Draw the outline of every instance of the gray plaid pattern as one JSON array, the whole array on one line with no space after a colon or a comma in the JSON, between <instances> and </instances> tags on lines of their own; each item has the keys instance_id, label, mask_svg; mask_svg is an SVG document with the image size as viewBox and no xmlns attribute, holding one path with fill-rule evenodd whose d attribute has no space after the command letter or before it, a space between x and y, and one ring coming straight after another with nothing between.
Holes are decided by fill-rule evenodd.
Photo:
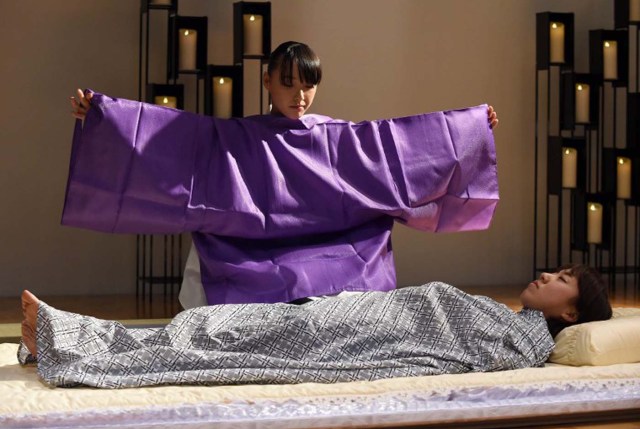
<instances>
[{"instance_id":1,"label":"gray plaid pattern","mask_svg":"<svg viewBox=\"0 0 640 429\"><path fill-rule=\"evenodd\" d=\"M541 365L545 362L554 345L541 312L527 310L515 314L505 306L485 297L469 295L444 283L435 282L423 286L398 289L390 292L370 292L344 298L329 298L299 306L284 304L248 304L201 307L181 312L165 328L127 329L118 323L60 311L45 304L40 306L37 325L38 373L44 381L55 386L89 385L104 388L119 388L166 384L246 384L319 382L328 383L453 373L507 370Z\"/></svg>"}]
</instances>

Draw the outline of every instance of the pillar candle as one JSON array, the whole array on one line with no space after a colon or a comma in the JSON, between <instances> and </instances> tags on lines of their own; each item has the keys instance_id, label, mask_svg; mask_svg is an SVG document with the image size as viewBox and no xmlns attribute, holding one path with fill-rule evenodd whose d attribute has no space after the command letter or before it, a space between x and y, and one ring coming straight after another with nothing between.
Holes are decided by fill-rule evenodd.
<instances>
[{"instance_id":1,"label":"pillar candle","mask_svg":"<svg viewBox=\"0 0 640 429\"><path fill-rule=\"evenodd\" d=\"M601 204L589 202L587 205L588 206L587 229L587 243L600 244L602 241L602 228L603 208Z\"/></svg>"},{"instance_id":2,"label":"pillar candle","mask_svg":"<svg viewBox=\"0 0 640 429\"><path fill-rule=\"evenodd\" d=\"M631 170L632 166L631 159L624 157L617 157L617 198L622 199L627 199L631 198Z\"/></svg>"},{"instance_id":3,"label":"pillar candle","mask_svg":"<svg viewBox=\"0 0 640 429\"><path fill-rule=\"evenodd\" d=\"M640 21L640 0L630 0L629 7L629 20L633 22L635 21L636 22Z\"/></svg>"},{"instance_id":4,"label":"pillar candle","mask_svg":"<svg viewBox=\"0 0 640 429\"><path fill-rule=\"evenodd\" d=\"M565 61L564 49L565 43L565 27L563 23L559 23L553 22L550 26L550 61L553 63L564 63Z\"/></svg>"},{"instance_id":5,"label":"pillar candle","mask_svg":"<svg viewBox=\"0 0 640 429\"><path fill-rule=\"evenodd\" d=\"M179 70L196 70L197 35L197 31L192 29L179 29Z\"/></svg>"},{"instance_id":6,"label":"pillar candle","mask_svg":"<svg viewBox=\"0 0 640 429\"><path fill-rule=\"evenodd\" d=\"M564 148L563 146L562 150L563 154L562 159L562 188L576 188L577 184L577 150L573 148Z\"/></svg>"},{"instance_id":7,"label":"pillar candle","mask_svg":"<svg viewBox=\"0 0 640 429\"><path fill-rule=\"evenodd\" d=\"M263 17L260 15L254 15L247 14L243 15L244 37L244 55L263 55Z\"/></svg>"},{"instance_id":8,"label":"pillar candle","mask_svg":"<svg viewBox=\"0 0 640 429\"><path fill-rule=\"evenodd\" d=\"M605 41L603 45L604 74L604 79L614 80L618 78L617 61L617 41Z\"/></svg>"},{"instance_id":9,"label":"pillar candle","mask_svg":"<svg viewBox=\"0 0 640 429\"><path fill-rule=\"evenodd\" d=\"M176 108L177 106L177 98L172 96L155 96L154 99L154 104L159 105L167 107Z\"/></svg>"},{"instance_id":10,"label":"pillar candle","mask_svg":"<svg viewBox=\"0 0 640 429\"><path fill-rule=\"evenodd\" d=\"M589 123L590 117L589 112L590 114L590 105L589 101L590 95L590 89L589 85L585 84L576 84L575 97L575 119L576 123Z\"/></svg>"},{"instance_id":11,"label":"pillar candle","mask_svg":"<svg viewBox=\"0 0 640 429\"><path fill-rule=\"evenodd\" d=\"M213 96L214 105L213 106L213 115L222 118L230 118L232 115L232 96L233 80L227 77L216 76L212 78Z\"/></svg>"}]
</instances>

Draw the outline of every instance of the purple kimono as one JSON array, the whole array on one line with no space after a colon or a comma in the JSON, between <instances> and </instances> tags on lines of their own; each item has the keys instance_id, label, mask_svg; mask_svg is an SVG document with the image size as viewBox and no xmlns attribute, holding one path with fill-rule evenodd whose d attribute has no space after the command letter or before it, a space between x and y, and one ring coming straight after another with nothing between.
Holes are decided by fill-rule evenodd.
<instances>
[{"instance_id":1,"label":"purple kimono","mask_svg":"<svg viewBox=\"0 0 640 429\"><path fill-rule=\"evenodd\" d=\"M84 122L76 121L62 224L106 232L156 234L191 232L199 255L203 283L209 304L230 303L288 302L303 297L332 294L344 291L383 291L395 288L395 274L390 238L394 220L423 231L442 232L486 229L499 199L494 142L487 118L487 106L382 120L353 123L318 115L305 115L299 120L267 115L236 119L221 119L94 93L91 107Z\"/></svg>"}]
</instances>

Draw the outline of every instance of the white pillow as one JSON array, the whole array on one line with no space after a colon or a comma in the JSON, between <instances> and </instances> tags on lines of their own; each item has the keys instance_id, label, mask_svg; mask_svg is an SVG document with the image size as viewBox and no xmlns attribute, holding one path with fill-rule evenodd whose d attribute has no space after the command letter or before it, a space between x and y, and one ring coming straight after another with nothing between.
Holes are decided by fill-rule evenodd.
<instances>
[{"instance_id":1,"label":"white pillow","mask_svg":"<svg viewBox=\"0 0 640 429\"><path fill-rule=\"evenodd\" d=\"M640 362L640 308L614 308L612 319L604 321L593 322L576 325L563 329L555 338L556 345L549 359L550 362L567 365L577 366L590 365L607 365Z\"/></svg>"}]
</instances>

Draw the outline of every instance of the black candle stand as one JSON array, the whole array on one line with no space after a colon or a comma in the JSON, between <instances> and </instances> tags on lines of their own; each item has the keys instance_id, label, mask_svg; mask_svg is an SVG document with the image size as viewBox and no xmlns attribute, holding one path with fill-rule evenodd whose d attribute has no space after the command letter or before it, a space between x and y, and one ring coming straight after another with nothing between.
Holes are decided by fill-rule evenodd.
<instances>
[{"instance_id":1,"label":"black candle stand","mask_svg":"<svg viewBox=\"0 0 640 429\"><path fill-rule=\"evenodd\" d=\"M213 115L213 95L212 80L214 76L228 77L233 80L232 95L232 117L243 117L243 103L244 81L242 59L260 60L261 64L266 63L270 52L271 40L271 3L250 3L244 2L240 5L234 5L234 12L258 14L263 16L262 55L242 57L240 63L236 61L236 45L243 46L243 33L239 35L234 20L234 66L207 65L208 17L178 16L178 0L163 1L141 0L139 34L139 61L138 100L153 103L158 96L176 98L176 108L181 109L185 108L184 85L178 83L178 79L195 76L195 114L200 112L200 80L204 78L204 109L206 115ZM182 284L183 234L161 235L136 235L136 295L141 303L144 297L149 296L149 303L153 298L153 285L163 285L165 302L170 293L171 298L175 295L174 286ZM166 83L149 83L149 71L150 13L167 13L167 32ZM197 32L195 59L195 68L180 68L180 30L193 30ZM260 102L262 111L262 87L260 88ZM259 78L262 81L262 72Z\"/></svg>"},{"instance_id":2,"label":"black candle stand","mask_svg":"<svg viewBox=\"0 0 640 429\"><path fill-rule=\"evenodd\" d=\"M590 74L600 80L605 81L610 81L614 87L628 87L628 35L626 29L610 30L599 29L589 31L589 56ZM617 71L617 77L613 78L609 78L605 76L604 63L604 51L609 41L617 43L616 67Z\"/></svg>"},{"instance_id":3,"label":"black candle stand","mask_svg":"<svg viewBox=\"0 0 640 429\"><path fill-rule=\"evenodd\" d=\"M176 80L179 74L193 74L197 75L204 71L207 63L208 27L208 17L196 17L173 15L169 15L168 47L169 51L167 58L167 80ZM181 47L180 39L190 31L196 31L195 63L193 68L185 68L180 66Z\"/></svg>"},{"instance_id":4,"label":"black candle stand","mask_svg":"<svg viewBox=\"0 0 640 429\"><path fill-rule=\"evenodd\" d=\"M243 67L240 65L208 65L205 70L204 85L204 114L214 116L214 102L215 102L213 77L229 78L232 82L232 102L231 117L243 117Z\"/></svg>"},{"instance_id":5,"label":"black candle stand","mask_svg":"<svg viewBox=\"0 0 640 429\"><path fill-rule=\"evenodd\" d=\"M233 18L234 50L234 64L244 66L244 62L253 60L258 61L260 66L259 78L262 82L262 75L264 71L264 66L267 62L271 49L271 2L247 2L241 1L234 3ZM262 44L261 53L257 54L253 53L245 53L245 29L244 16L247 15L262 16ZM263 113L264 95L264 88L260 84L260 113Z\"/></svg>"},{"instance_id":6,"label":"black candle stand","mask_svg":"<svg viewBox=\"0 0 640 429\"><path fill-rule=\"evenodd\" d=\"M183 237L179 234L157 236L139 233L136 237L136 294L138 301L144 303L144 297L148 295L150 304L153 299L153 287L159 285L163 286L163 294L166 303L168 296L174 296L174 286L180 286L182 279L182 257ZM178 0L171 0L168 5L148 0L141 0L139 35L139 65L138 100L153 104L156 96L176 97L176 108L184 109L184 86L176 83L175 76L173 84L169 84L169 78L165 84L149 83L150 13L166 13L168 22L175 22L178 6ZM173 71L168 67L171 63L171 52L167 57L168 73ZM169 33L171 38L171 26Z\"/></svg>"},{"instance_id":7,"label":"black candle stand","mask_svg":"<svg viewBox=\"0 0 640 429\"><path fill-rule=\"evenodd\" d=\"M154 104L159 104L155 102L156 97L172 97L176 98L176 104L175 108L182 110L184 110L184 85L180 84L147 84L146 89L146 95L145 99L147 103Z\"/></svg>"},{"instance_id":8,"label":"black candle stand","mask_svg":"<svg viewBox=\"0 0 640 429\"><path fill-rule=\"evenodd\" d=\"M616 30L599 29L589 31L589 73L575 73L573 66L574 62L573 39L574 18L572 13L543 12L536 15L536 57L535 156L534 202L533 276L571 262L587 263L597 268L607 277L611 294L615 295L622 279L624 297L628 298L628 286L633 285L634 299L639 299L640 235L638 231L640 220L640 160L637 161L640 143L640 82L638 49L634 57L635 68L631 77L629 70L629 35L638 37L638 23L629 21L629 2L615 0ZM621 156L631 161L631 195L627 198L617 198L617 165ZM563 153L569 148L577 150L575 187L563 187ZM588 222L591 208L597 208L596 203L602 206L601 240L593 242L588 241ZM606 41L615 41L617 49L616 61L617 77L605 76L604 51ZM616 108L618 95L627 97L626 140L620 138ZM562 23L565 37L563 47L564 61L554 61L551 47L555 43L555 60L561 57L558 53L559 40L553 41L553 23ZM581 105L577 115L578 91L584 89L589 88L588 107ZM546 78L546 94L540 89L545 82ZM635 91L629 91L634 82ZM547 162L538 162L542 156ZM636 223L632 229L630 220Z\"/></svg>"}]
</instances>

